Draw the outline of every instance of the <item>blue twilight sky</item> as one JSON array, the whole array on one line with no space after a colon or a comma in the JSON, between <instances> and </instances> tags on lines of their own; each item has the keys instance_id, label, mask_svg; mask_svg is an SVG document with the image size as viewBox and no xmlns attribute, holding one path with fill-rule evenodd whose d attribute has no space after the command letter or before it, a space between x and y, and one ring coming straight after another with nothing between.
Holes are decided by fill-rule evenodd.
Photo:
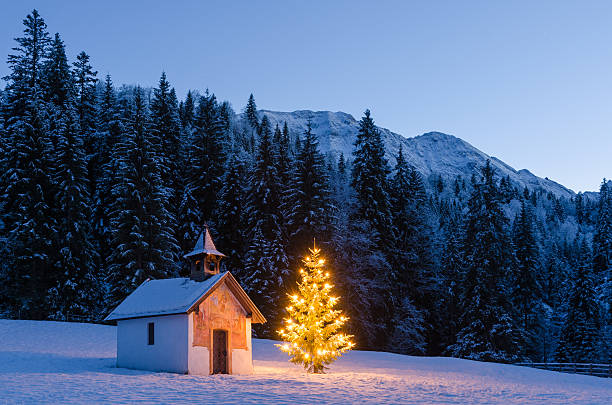
<instances>
[{"instance_id":1,"label":"blue twilight sky","mask_svg":"<svg viewBox=\"0 0 612 405\"><path fill-rule=\"evenodd\" d=\"M284 111L303 109L345 111L358 118L369 107L377 124L409 137L435 130L455 135L518 169L525 167L541 177L547 176L575 190L597 190L603 176L612 177L612 1L301 1L43 1L3 1L0 16L0 55L5 61L15 37L21 35L23 17L35 7L47 22L50 33L61 33L71 59L82 49L89 53L100 76L110 73L115 83L155 85L163 69L181 97L188 88L210 89L222 100L229 100L239 112L252 91L259 108ZM6 63L0 63L0 76L7 73Z\"/></svg>"}]
</instances>

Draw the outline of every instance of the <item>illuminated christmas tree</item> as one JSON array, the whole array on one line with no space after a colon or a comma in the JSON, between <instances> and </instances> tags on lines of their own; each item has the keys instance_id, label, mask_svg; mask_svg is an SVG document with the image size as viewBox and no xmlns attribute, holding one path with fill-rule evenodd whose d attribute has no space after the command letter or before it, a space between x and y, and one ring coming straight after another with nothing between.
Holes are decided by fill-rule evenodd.
<instances>
[{"instance_id":1,"label":"illuminated christmas tree","mask_svg":"<svg viewBox=\"0 0 612 405\"><path fill-rule=\"evenodd\" d=\"M352 336L343 333L339 330L349 318L342 315L342 311L334 308L338 301L338 297L330 295L333 285L330 284L330 273L324 269L325 260L319 256L321 250L314 247L310 251L311 255L304 259L305 269L300 269L301 280L298 284L298 294L289 295L291 305L286 308L290 316L284 320L285 327L277 332L287 343L277 346L291 357L290 361L297 364L302 364L308 372L317 373L323 373L326 365L330 363L354 346L350 340Z\"/></svg>"}]
</instances>

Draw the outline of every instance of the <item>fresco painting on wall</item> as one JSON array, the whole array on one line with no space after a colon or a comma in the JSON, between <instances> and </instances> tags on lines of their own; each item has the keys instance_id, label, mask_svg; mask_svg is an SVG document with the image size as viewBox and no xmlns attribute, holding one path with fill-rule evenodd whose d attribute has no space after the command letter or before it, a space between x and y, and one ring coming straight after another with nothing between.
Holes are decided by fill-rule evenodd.
<instances>
[{"instance_id":1,"label":"fresco painting on wall","mask_svg":"<svg viewBox=\"0 0 612 405\"><path fill-rule=\"evenodd\" d=\"M228 331L231 336L231 349L248 349L246 339L246 314L243 308L230 291L225 285L222 285L199 305L199 311L194 314L194 329L193 346L201 346L210 348L210 342L211 330L216 329L223 329Z\"/></svg>"}]
</instances>

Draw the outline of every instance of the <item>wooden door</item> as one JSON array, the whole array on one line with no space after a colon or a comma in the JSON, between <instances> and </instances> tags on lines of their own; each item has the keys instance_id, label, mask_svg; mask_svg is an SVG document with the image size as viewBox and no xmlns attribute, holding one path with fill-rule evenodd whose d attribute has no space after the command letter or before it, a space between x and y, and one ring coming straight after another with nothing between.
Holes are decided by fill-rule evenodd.
<instances>
[{"instance_id":1,"label":"wooden door","mask_svg":"<svg viewBox=\"0 0 612 405\"><path fill-rule=\"evenodd\" d=\"M225 330L213 330L213 374L227 374L227 334Z\"/></svg>"}]
</instances>

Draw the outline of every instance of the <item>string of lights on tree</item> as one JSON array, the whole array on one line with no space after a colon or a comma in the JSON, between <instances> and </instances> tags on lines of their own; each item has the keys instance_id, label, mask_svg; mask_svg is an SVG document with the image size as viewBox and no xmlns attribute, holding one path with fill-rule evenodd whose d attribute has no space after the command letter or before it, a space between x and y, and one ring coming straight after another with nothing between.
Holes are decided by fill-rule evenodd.
<instances>
[{"instance_id":1,"label":"string of lights on tree","mask_svg":"<svg viewBox=\"0 0 612 405\"><path fill-rule=\"evenodd\" d=\"M289 315L284 321L284 328L277 332L286 343L277 346L291 357L290 361L297 364L302 364L307 371L313 373L323 373L327 365L353 347L352 336L344 333L340 330L349 318L342 315L342 311L334 308L338 302L339 298L330 294L333 286L330 282L330 273L324 269L325 262L324 258L320 257L320 250L315 245L309 250L311 255L304 259L305 268L299 270L301 279L298 283L298 294L289 294L290 304L286 309Z\"/></svg>"}]
</instances>

